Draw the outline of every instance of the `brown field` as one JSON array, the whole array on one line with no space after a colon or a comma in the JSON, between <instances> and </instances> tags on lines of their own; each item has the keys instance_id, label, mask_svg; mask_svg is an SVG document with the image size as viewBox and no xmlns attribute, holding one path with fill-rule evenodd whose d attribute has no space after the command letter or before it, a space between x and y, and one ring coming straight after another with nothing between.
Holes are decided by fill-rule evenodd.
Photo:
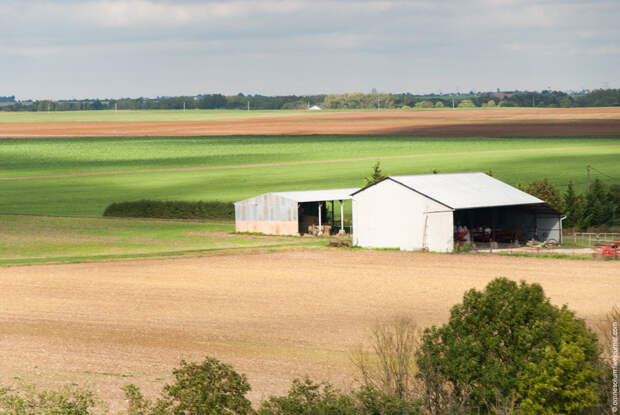
<instances>
[{"instance_id":1,"label":"brown field","mask_svg":"<svg viewBox=\"0 0 620 415\"><path fill-rule=\"evenodd\" d=\"M0 137L22 138L31 137L93 137L116 136L187 136L256 135L361 134L398 134L432 136L482 136L491 137L514 136L555 136L610 135L620 134L620 107L607 108L507 108L488 110L463 110L401 111L319 113L299 115L286 114L270 116L246 117L223 121L143 122L65 122L43 123L0 123Z\"/></svg>"},{"instance_id":2,"label":"brown field","mask_svg":"<svg viewBox=\"0 0 620 415\"><path fill-rule=\"evenodd\" d=\"M450 306L460 300L464 291L473 287L481 288L495 276L541 283L554 304L567 304L590 323L597 323L618 299L620 263L607 262L473 255L451 255L313 248L216 254L170 259L134 260L83 264L0 267L0 386L15 382L15 377L47 387L74 382L110 402L113 411L124 407L119 386L130 382L140 385L150 397L157 393L180 358L197 360L206 355L216 356L248 375L253 388L251 398L256 402L268 394L285 392L293 377L309 374L317 379L329 379L339 384L352 373L348 353L367 338L369 328L376 322L400 316L410 316L423 326L446 322Z\"/></svg>"}]
</instances>

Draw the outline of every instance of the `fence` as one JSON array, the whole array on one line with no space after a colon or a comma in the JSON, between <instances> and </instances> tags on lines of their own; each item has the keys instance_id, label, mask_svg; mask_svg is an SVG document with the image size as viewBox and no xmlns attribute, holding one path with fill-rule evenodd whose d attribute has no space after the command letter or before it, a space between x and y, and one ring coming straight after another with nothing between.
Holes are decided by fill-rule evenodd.
<instances>
[{"instance_id":1,"label":"fence","mask_svg":"<svg viewBox=\"0 0 620 415\"><path fill-rule=\"evenodd\" d=\"M604 244L612 244L617 241L620 241L620 233L580 233L576 232L571 235L567 235L568 239L565 235L565 242L571 241L576 246L591 247Z\"/></svg>"}]
</instances>

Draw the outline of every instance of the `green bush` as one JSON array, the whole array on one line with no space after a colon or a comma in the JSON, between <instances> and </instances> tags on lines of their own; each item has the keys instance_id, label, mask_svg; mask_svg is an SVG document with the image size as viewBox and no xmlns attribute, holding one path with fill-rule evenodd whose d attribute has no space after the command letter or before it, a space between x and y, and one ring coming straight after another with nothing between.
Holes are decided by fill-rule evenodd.
<instances>
[{"instance_id":1,"label":"green bush","mask_svg":"<svg viewBox=\"0 0 620 415\"><path fill-rule=\"evenodd\" d=\"M295 379L287 395L285 396L272 396L266 401L262 403L258 411L258 415L312 415L316 414L325 415L350 415L358 414L354 400L350 397L343 394L328 383L315 383L309 378L302 379Z\"/></svg>"},{"instance_id":2,"label":"green bush","mask_svg":"<svg viewBox=\"0 0 620 415\"><path fill-rule=\"evenodd\" d=\"M139 201L119 202L110 204L104 211L103 216L116 217L151 218L176 219L234 219L234 204L230 202L211 201L207 202L199 201L195 202L185 201L171 201L141 200Z\"/></svg>"},{"instance_id":3,"label":"green bush","mask_svg":"<svg viewBox=\"0 0 620 415\"><path fill-rule=\"evenodd\" d=\"M523 405L523 412L541 414L566 413L579 413L595 406L598 401L598 389L595 381L599 364L597 337L586 327L585 323L565 307L559 308L551 304L539 284L516 283L501 277L489 283L484 291L471 290L465 293L462 303L453 306L449 321L446 325L425 330L421 347L417 356L419 375L425 386L425 405L430 413L443 413L456 402L472 411L487 413L503 403L511 400ZM564 375L558 376L557 369L564 371Z\"/></svg>"},{"instance_id":4,"label":"green bush","mask_svg":"<svg viewBox=\"0 0 620 415\"><path fill-rule=\"evenodd\" d=\"M256 415L422 415L422 411L419 403L408 401L394 394L385 393L371 387L364 387L358 391L350 394L343 393L328 383L315 383L309 378L302 379L295 379L287 395L283 396L273 396L262 403Z\"/></svg>"},{"instance_id":5,"label":"green bush","mask_svg":"<svg viewBox=\"0 0 620 415\"><path fill-rule=\"evenodd\" d=\"M181 361L181 367L173 370L175 383L166 385L160 398L154 404L144 398L139 389L134 385L128 385L123 388L125 396L129 403L128 415L171 415L202 414L227 415L234 414L241 415L253 413L250 402L245 396L251 389L245 375L239 374L230 366L212 358L207 358L200 364Z\"/></svg>"},{"instance_id":6,"label":"green bush","mask_svg":"<svg viewBox=\"0 0 620 415\"><path fill-rule=\"evenodd\" d=\"M91 392L78 390L74 388L66 388L60 391L36 391L33 386L24 386L17 389L5 388L0 388L0 414L23 415L87 415L92 413L95 402Z\"/></svg>"}]
</instances>

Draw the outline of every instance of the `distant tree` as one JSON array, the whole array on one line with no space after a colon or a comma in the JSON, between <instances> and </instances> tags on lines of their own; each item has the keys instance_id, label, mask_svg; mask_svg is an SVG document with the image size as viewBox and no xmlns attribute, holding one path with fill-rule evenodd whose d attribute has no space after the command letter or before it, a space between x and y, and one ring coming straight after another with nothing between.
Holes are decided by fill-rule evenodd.
<instances>
[{"instance_id":1,"label":"distant tree","mask_svg":"<svg viewBox=\"0 0 620 415\"><path fill-rule=\"evenodd\" d=\"M383 173L380 166L380 162L378 160L373 167L372 174L364 179L364 187L367 187L372 185L382 180L387 177Z\"/></svg>"},{"instance_id":2,"label":"distant tree","mask_svg":"<svg viewBox=\"0 0 620 415\"><path fill-rule=\"evenodd\" d=\"M475 107L475 105L472 100L468 99L464 99L459 102L458 107L462 108L466 108Z\"/></svg>"},{"instance_id":3,"label":"distant tree","mask_svg":"<svg viewBox=\"0 0 620 415\"><path fill-rule=\"evenodd\" d=\"M416 108L433 108L434 104L430 101L419 101L421 102L417 102L415 105Z\"/></svg>"},{"instance_id":4,"label":"distant tree","mask_svg":"<svg viewBox=\"0 0 620 415\"><path fill-rule=\"evenodd\" d=\"M547 177L537 181L533 181L525 187L524 191L544 201L552 207L558 211L563 212L564 208L563 201L557 188L548 182Z\"/></svg>"},{"instance_id":5,"label":"distant tree","mask_svg":"<svg viewBox=\"0 0 620 415\"><path fill-rule=\"evenodd\" d=\"M503 100L499 102L499 106L502 107L514 107L518 105L515 102L508 99L503 99Z\"/></svg>"},{"instance_id":6,"label":"distant tree","mask_svg":"<svg viewBox=\"0 0 620 415\"><path fill-rule=\"evenodd\" d=\"M559 106L565 108L571 107L573 106L573 102L571 98L568 96L561 98L559 105L560 104Z\"/></svg>"},{"instance_id":7,"label":"distant tree","mask_svg":"<svg viewBox=\"0 0 620 415\"><path fill-rule=\"evenodd\" d=\"M488 107L495 107L496 105L495 101L491 99L491 100L488 101L487 104Z\"/></svg>"},{"instance_id":8,"label":"distant tree","mask_svg":"<svg viewBox=\"0 0 620 415\"><path fill-rule=\"evenodd\" d=\"M434 104L435 108L442 108L444 107L444 103L442 101L438 101Z\"/></svg>"},{"instance_id":9,"label":"distant tree","mask_svg":"<svg viewBox=\"0 0 620 415\"><path fill-rule=\"evenodd\" d=\"M586 202L584 216L584 227L597 226L607 224L611 222L615 213L615 204L613 198L605 184L597 177L592 184L590 191L586 196Z\"/></svg>"},{"instance_id":10,"label":"distant tree","mask_svg":"<svg viewBox=\"0 0 620 415\"><path fill-rule=\"evenodd\" d=\"M576 194L572 181L569 181L567 189L563 195L564 213L566 213L566 218L564 224L567 227L580 226L583 220L585 207L584 198L580 195Z\"/></svg>"}]
</instances>

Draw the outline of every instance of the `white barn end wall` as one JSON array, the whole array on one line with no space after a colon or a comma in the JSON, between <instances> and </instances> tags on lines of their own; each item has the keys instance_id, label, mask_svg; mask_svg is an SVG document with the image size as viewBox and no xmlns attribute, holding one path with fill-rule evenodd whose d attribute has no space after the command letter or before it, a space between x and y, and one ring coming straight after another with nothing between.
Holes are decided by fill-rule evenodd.
<instances>
[{"instance_id":1,"label":"white barn end wall","mask_svg":"<svg viewBox=\"0 0 620 415\"><path fill-rule=\"evenodd\" d=\"M425 196L391 180L387 179L353 196L353 245L369 248L398 248L409 251L425 249L436 252L451 252L453 248L453 213L452 209Z\"/></svg>"}]
</instances>

